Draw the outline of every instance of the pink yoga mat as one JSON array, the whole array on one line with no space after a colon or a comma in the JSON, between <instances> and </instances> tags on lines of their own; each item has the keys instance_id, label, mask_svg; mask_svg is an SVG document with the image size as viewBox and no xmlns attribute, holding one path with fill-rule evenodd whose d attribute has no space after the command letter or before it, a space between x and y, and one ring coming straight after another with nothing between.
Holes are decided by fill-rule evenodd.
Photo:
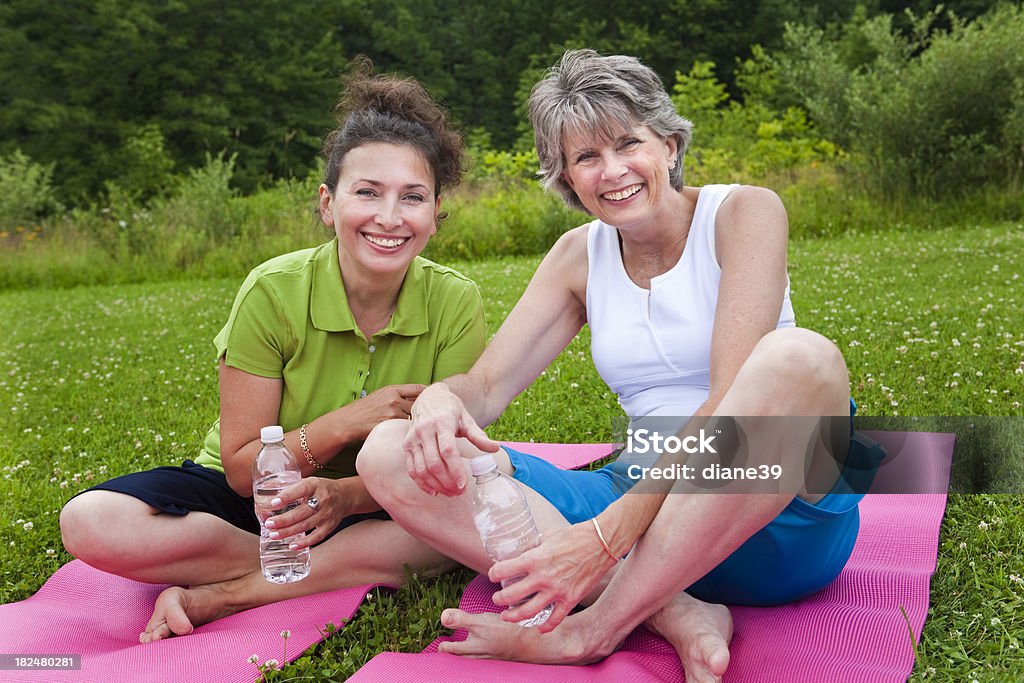
<instances>
[{"instance_id":1,"label":"pink yoga mat","mask_svg":"<svg viewBox=\"0 0 1024 683\"><path fill-rule=\"evenodd\" d=\"M6 653L81 654L81 670L0 671L0 680L7 682L131 682L186 681L228 683L252 683L259 675L256 666L246 660L255 653L261 664L270 658L283 660L282 630L289 630L288 659L296 659L306 648L322 639L321 630L329 623L337 624L353 615L370 586L298 598L242 612L197 628L191 635L141 645L137 638L150 617L155 598L165 586L139 583L101 572L77 560L60 568L35 595L19 603L0 605L0 651Z\"/></svg>"},{"instance_id":2,"label":"pink yoga mat","mask_svg":"<svg viewBox=\"0 0 1024 683\"><path fill-rule=\"evenodd\" d=\"M938 534L947 495L937 494L869 494L861 504L861 532L850 560L838 579L824 590L801 601L774 608L733 607L736 632L731 647L732 659L724 681L790 683L832 681L875 683L906 680L914 666L910 629L919 637L929 604L929 582L936 565ZM478 681L683 681L679 660L666 642L640 627L627 640L621 650L599 663L584 667L550 666L468 659L436 652L438 641L419 654L381 653L349 680L364 683L399 680L422 681L443 680L447 683ZM938 484L934 490L946 490L955 436L950 434L865 432L893 452L899 448L901 469L911 467ZM490 598L496 586L478 576L466 589L460 606L472 612L499 611ZM456 632L452 639L465 639L465 632ZM900 610L906 610L909 626Z\"/></svg>"},{"instance_id":3,"label":"pink yoga mat","mask_svg":"<svg viewBox=\"0 0 1024 683\"><path fill-rule=\"evenodd\" d=\"M324 636L321 631L329 622L337 625L353 616L370 586L293 599L243 612L197 628L191 635L142 645L137 637L149 620L156 597L167 586L138 583L99 571L75 560L58 570L35 595L22 602L0 605L0 654L81 655L81 670L0 671L0 682L83 683L89 681L145 682L250 683L259 675L256 666L246 660L255 653L261 664L270 658L284 660L282 630L290 630L286 657L292 661ZM511 447L527 450L566 468L581 466L611 452L608 444L569 446L510 442Z\"/></svg>"}]
</instances>

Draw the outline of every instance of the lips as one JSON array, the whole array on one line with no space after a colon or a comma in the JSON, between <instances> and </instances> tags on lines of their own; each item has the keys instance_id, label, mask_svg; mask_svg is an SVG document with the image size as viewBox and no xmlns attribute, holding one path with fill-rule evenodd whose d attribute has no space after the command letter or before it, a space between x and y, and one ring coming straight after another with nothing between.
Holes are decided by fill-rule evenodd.
<instances>
[{"instance_id":1,"label":"lips","mask_svg":"<svg viewBox=\"0 0 1024 683\"><path fill-rule=\"evenodd\" d=\"M398 237L388 237L373 235L366 233L360 233L365 240L378 247L388 249L396 249L404 244L412 238L410 236Z\"/></svg>"},{"instance_id":2,"label":"lips","mask_svg":"<svg viewBox=\"0 0 1024 683\"><path fill-rule=\"evenodd\" d=\"M629 198L636 194L643 188L643 184L635 184L625 188L605 193L601 195L602 199L610 201L621 201Z\"/></svg>"}]
</instances>

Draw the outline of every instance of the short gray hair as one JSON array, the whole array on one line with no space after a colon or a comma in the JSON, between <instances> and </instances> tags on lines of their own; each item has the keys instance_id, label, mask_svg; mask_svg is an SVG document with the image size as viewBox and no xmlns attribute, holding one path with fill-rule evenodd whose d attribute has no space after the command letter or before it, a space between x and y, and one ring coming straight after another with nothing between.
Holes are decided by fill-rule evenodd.
<instances>
[{"instance_id":1,"label":"short gray hair","mask_svg":"<svg viewBox=\"0 0 1024 683\"><path fill-rule=\"evenodd\" d=\"M566 133L583 133L613 140L619 127L629 129L638 125L647 126L663 138L674 137L678 146L676 163L670 172L670 183L678 192L683 186L683 157L691 138L692 123L679 115L656 73L633 56L602 56L590 49L567 50L560 59L532 89L528 107L540 164L540 175L545 189L555 189L570 207L586 211L579 198L562 177L565 167L562 143Z\"/></svg>"}]
</instances>

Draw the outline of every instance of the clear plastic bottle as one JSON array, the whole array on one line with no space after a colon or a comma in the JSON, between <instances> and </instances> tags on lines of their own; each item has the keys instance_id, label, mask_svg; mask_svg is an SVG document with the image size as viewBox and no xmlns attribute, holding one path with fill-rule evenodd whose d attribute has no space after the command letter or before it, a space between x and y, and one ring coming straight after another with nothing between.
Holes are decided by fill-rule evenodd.
<instances>
[{"instance_id":1,"label":"clear plastic bottle","mask_svg":"<svg viewBox=\"0 0 1024 683\"><path fill-rule=\"evenodd\" d=\"M265 523L269 518L295 508L305 501L296 501L284 508L272 510L271 501L280 495L281 490L301 480L301 467L299 462L285 446L282 426L269 426L261 429L261 439L263 446L253 463L253 491L256 515L260 523L260 557L263 574L268 581L278 584L298 581L306 577L310 570L310 549L292 550L288 547L299 536L277 539L271 539Z\"/></svg>"},{"instance_id":2,"label":"clear plastic bottle","mask_svg":"<svg viewBox=\"0 0 1024 683\"><path fill-rule=\"evenodd\" d=\"M486 551L494 562L513 558L540 544L541 536L530 511L525 495L512 479L499 472L494 458L487 453L474 458L470 461L471 471L475 478L474 509L474 521ZM522 627L530 627L542 624L549 618L553 606L549 605L533 616L518 622ZM522 577L514 577L502 581L503 588L517 581Z\"/></svg>"}]
</instances>

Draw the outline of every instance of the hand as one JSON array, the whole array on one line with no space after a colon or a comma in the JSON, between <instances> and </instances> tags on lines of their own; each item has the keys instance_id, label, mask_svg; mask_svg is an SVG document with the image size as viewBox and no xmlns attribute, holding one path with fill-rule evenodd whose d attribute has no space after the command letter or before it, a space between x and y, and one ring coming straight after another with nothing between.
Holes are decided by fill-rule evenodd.
<instances>
[{"instance_id":1,"label":"hand","mask_svg":"<svg viewBox=\"0 0 1024 683\"><path fill-rule=\"evenodd\" d=\"M498 452L499 444L488 437L465 408L460 398L454 394L443 384L435 384L424 390L413 406L411 413L412 423L403 444L409 475L423 491L431 495L439 493L449 496L459 495L465 490L467 476L457 441L461 436L485 452Z\"/></svg>"},{"instance_id":2,"label":"hand","mask_svg":"<svg viewBox=\"0 0 1024 683\"><path fill-rule=\"evenodd\" d=\"M516 622L531 617L550 604L555 605L552 614L545 623L536 627L541 633L548 633L557 627L576 605L592 591L616 562L604 551L589 520L552 533L538 546L515 558L495 563L488 573L490 581L497 583L518 576L523 577L494 594L494 603L502 605L511 605L530 597L526 603L503 611L500 617L506 622Z\"/></svg>"},{"instance_id":3,"label":"hand","mask_svg":"<svg viewBox=\"0 0 1024 683\"><path fill-rule=\"evenodd\" d=\"M271 533L271 538L287 538L305 532L305 535L294 539L290 547L295 550L313 546L323 540L349 513L349 502L343 491L346 480L334 480L318 477L308 477L282 490L273 503L274 509L283 509L298 501L299 503L294 509L272 516L264 524ZM318 502L316 509L308 505L307 501L314 497Z\"/></svg>"},{"instance_id":4,"label":"hand","mask_svg":"<svg viewBox=\"0 0 1024 683\"><path fill-rule=\"evenodd\" d=\"M413 403L425 388L423 384L397 384L380 388L361 398L351 402L341 409L349 412L353 424L357 425L362 432L357 435L358 440L364 440L378 423L391 419L405 419L409 418Z\"/></svg>"}]
</instances>

